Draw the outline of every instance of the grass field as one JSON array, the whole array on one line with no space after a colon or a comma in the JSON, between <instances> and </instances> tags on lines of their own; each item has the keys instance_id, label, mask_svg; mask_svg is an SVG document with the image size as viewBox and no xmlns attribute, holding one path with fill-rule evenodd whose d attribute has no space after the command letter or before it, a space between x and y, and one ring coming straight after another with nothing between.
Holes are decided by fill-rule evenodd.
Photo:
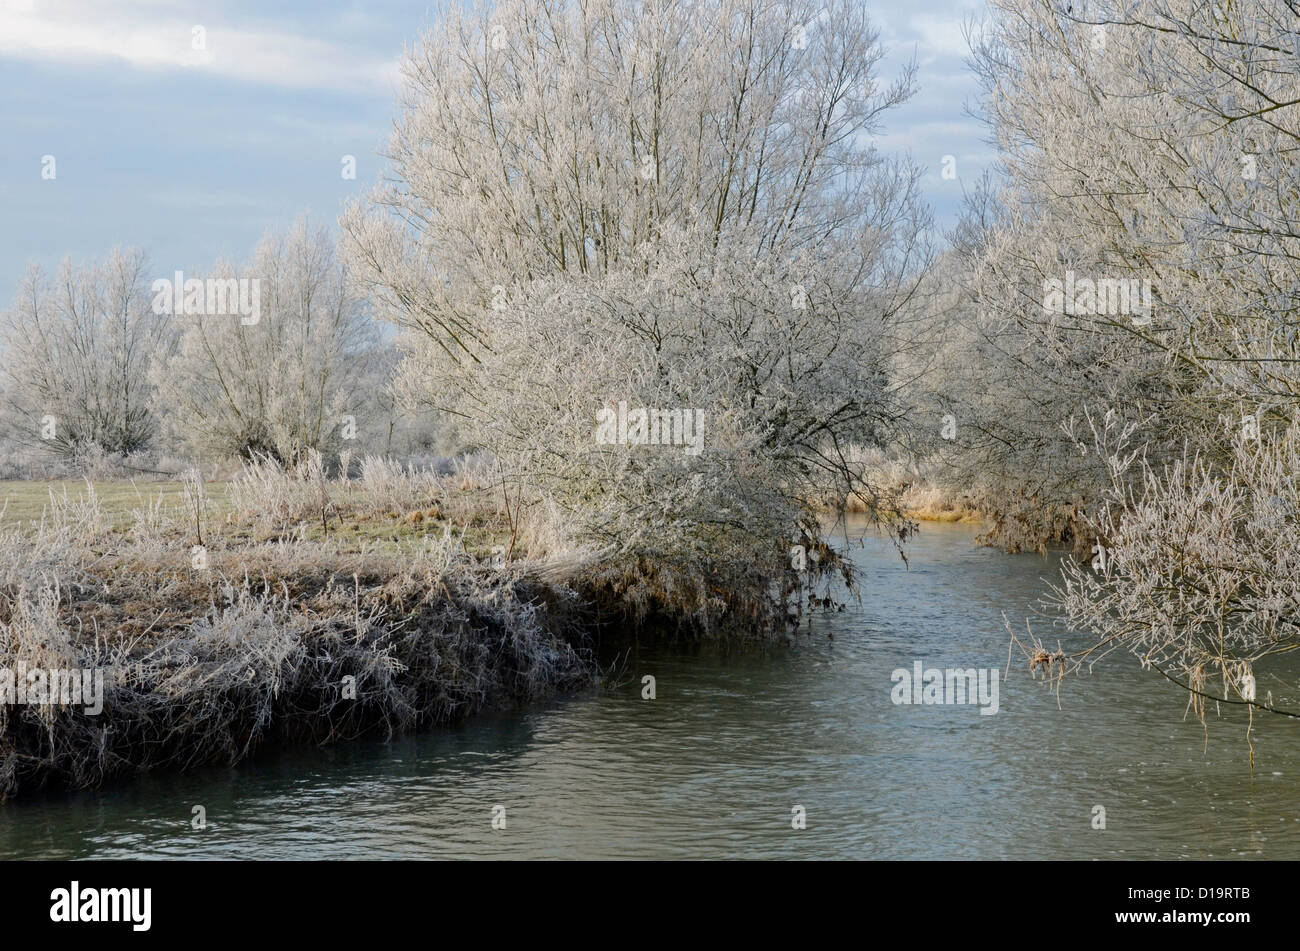
<instances>
[{"instance_id":1,"label":"grass field","mask_svg":"<svg viewBox=\"0 0 1300 951\"><path fill-rule=\"evenodd\" d=\"M0 526L37 523L50 512L52 494L58 499L85 501L88 497L88 483L83 480L52 480L48 481L0 481ZM135 521L133 513L146 509L150 503L160 499L166 507L179 506L184 502L183 486L178 482L101 481L93 484L95 493L110 524L117 529L126 528Z\"/></svg>"},{"instance_id":2,"label":"grass field","mask_svg":"<svg viewBox=\"0 0 1300 951\"><path fill-rule=\"evenodd\" d=\"M373 492L361 486L331 485L330 501L322 518L292 518L281 524L260 524L238 516L227 483L208 483L206 489L205 523L218 528L229 543L254 543L289 536L308 542L330 540L339 551L390 551L450 528L463 537L466 550L486 558L494 547L509 541L508 530L493 516L492 507L465 495L457 519L445 516L437 498L423 499L416 505L381 505ZM0 530L17 528L21 534L34 534L55 509L89 504L92 491L107 530L119 533L130 531L152 508L183 524L193 520L183 483L171 481L103 480L99 481L54 480L48 481L0 481Z\"/></svg>"},{"instance_id":3,"label":"grass field","mask_svg":"<svg viewBox=\"0 0 1300 951\"><path fill-rule=\"evenodd\" d=\"M237 762L271 735L314 743L420 727L589 685L599 672L587 655L585 617L574 594L493 555L513 534L496 484L476 473L441 475L372 459L358 479L327 478L319 464L288 472L270 464L250 465L232 482L0 481L0 669L97 671L103 709L90 714L67 698L0 707L0 799L54 779L76 786L95 785L111 776L164 765L182 768L211 761Z\"/></svg>"}]
</instances>

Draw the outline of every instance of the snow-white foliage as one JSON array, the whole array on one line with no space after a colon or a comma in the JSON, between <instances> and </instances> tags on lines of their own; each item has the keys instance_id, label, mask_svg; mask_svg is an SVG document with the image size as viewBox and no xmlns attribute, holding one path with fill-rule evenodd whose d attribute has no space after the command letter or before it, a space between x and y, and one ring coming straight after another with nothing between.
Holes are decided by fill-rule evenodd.
<instances>
[{"instance_id":1,"label":"snow-white foliage","mask_svg":"<svg viewBox=\"0 0 1300 951\"><path fill-rule=\"evenodd\" d=\"M375 342L374 329L326 230L311 228L304 218L287 234L270 234L256 249L250 262L237 272L230 264L218 264L214 277L259 280L260 313L255 323L236 316L183 314L171 317L180 335L174 352L165 354L153 368L158 410L166 434L196 455L219 459L263 453L292 463L312 449L338 450L346 415L363 422L374 402L367 391L369 362Z\"/></svg>"},{"instance_id":2,"label":"snow-white foliage","mask_svg":"<svg viewBox=\"0 0 1300 951\"><path fill-rule=\"evenodd\" d=\"M994 511L1072 509L1075 526L1109 553L1106 570L1070 569L1062 600L1068 620L1096 634L1096 645L1072 656L1075 660L1123 646L1201 694L1253 693L1255 661L1294 646L1290 620L1300 571L1294 557L1295 418L1300 406L1296 307L1300 253L1300 166L1293 160L1300 142L1300 19L1286 0L1094 0L1065 5L1047 0L992 0L993 16L978 37L975 61L986 88L984 107L1000 152L1002 174L979 227L966 228L980 334L972 376L957 393L968 414L969 465L981 470ZM1151 312L1125 313L1082 294L1071 309L1052 308L1048 283L1071 274L1092 280L1136 280L1153 291ZM1128 452L1104 448L1119 440Z\"/></svg>"},{"instance_id":3,"label":"snow-white foliage","mask_svg":"<svg viewBox=\"0 0 1300 951\"><path fill-rule=\"evenodd\" d=\"M901 406L890 386L889 361L900 344L899 311L927 258L914 167L880 157L869 143L883 113L911 94L911 70L890 86L875 78L882 49L860 3L738 0L645 4L628 0L511 0L488 7L449 5L439 11L439 26L407 57L403 109L390 148L394 177L344 218L353 272L375 294L379 313L404 329L407 383L462 420L467 440L497 455L507 496L528 505L559 502L578 536L626 556L685 566L708 560L775 566L799 531L813 531L812 503L857 489L891 519L890 505L858 482L843 456L850 442L876 443L896 427ZM598 412L636 408L703 413L702 452L688 454L681 445L630 445L598 439Z\"/></svg>"},{"instance_id":4,"label":"snow-white foliage","mask_svg":"<svg viewBox=\"0 0 1300 951\"><path fill-rule=\"evenodd\" d=\"M65 259L52 281L34 265L24 277L14 301L0 320L0 366L9 436L17 442L40 446L67 457L99 448L114 453L129 453L146 446L156 427L149 411L148 367L161 334L161 320L150 308L146 258L141 251L117 249L104 261L77 265Z\"/></svg>"},{"instance_id":5,"label":"snow-white foliage","mask_svg":"<svg viewBox=\"0 0 1300 951\"><path fill-rule=\"evenodd\" d=\"M1174 458L1189 444L1202 454L1221 455L1226 445L1219 417L1243 401L1274 406L1283 420L1294 397L1295 313L1300 172L1291 157L1300 139L1300 116L1292 103L1300 60L1295 13L1284 1L1218 4L1171 0L1061 4L1044 0L994 0L992 17L976 38L976 65L986 89L984 109L999 150L1002 175L992 183L992 201L979 206L968 262L981 335L963 362L970 369L949 394L964 423L970 477L986 486L985 507L1010 514L1031 545L1052 532L1052 513L1079 513L1108 483L1104 465L1079 451L1061 426L1088 408L1155 420L1144 434L1149 458ZM1073 276L1094 282L1133 281L1153 299L1150 314L1124 312L1080 292L1076 314L1046 308L1046 282Z\"/></svg>"}]
</instances>

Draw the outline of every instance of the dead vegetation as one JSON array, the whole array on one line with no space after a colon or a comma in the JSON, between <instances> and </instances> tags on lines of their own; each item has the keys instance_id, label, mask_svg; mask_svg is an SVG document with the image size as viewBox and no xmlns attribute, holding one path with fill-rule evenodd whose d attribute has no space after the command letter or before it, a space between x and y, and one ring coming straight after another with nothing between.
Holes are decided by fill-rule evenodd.
<instances>
[{"instance_id":1,"label":"dead vegetation","mask_svg":"<svg viewBox=\"0 0 1300 951\"><path fill-rule=\"evenodd\" d=\"M793 572L785 545L753 545L749 559L721 559L706 549L631 553L574 542L555 504L506 491L491 464L468 459L445 471L418 469L371 456L330 473L314 452L292 469L266 459L249 462L229 484L207 484L196 471L184 472L179 488L150 495L146 487L110 506L89 480L81 493L53 489L38 518L0 520L0 669L104 670L103 712L91 715L80 705L0 705L0 798L51 783L86 787L134 770L239 761L272 739L320 743L414 729L587 686L600 676L591 645L603 632L674 637L755 637L790 628L809 609L830 605L829 587L851 575L812 523L804 527L808 565ZM826 585L827 598L817 598L813 582Z\"/></svg>"},{"instance_id":2,"label":"dead vegetation","mask_svg":"<svg viewBox=\"0 0 1300 951\"><path fill-rule=\"evenodd\" d=\"M0 523L0 668L105 670L103 713L91 716L73 704L0 705L0 798L52 782L88 786L133 770L238 761L272 738L325 743L376 731L388 733L441 723L490 707L528 701L591 683L597 671L585 645L580 601L570 589L541 580L540 566L523 560L499 565L480 555L494 536L491 513L478 513L477 544L465 542L472 533L441 516L475 504L471 474L398 473L389 464L367 461L360 480L327 479L317 459L294 472L274 472L270 463L249 466L221 505L208 505L198 482L188 483L184 499L143 506L126 532L110 528L92 484L78 500L55 495L38 523ZM391 514L417 511L426 516L418 521Z\"/></svg>"}]
</instances>

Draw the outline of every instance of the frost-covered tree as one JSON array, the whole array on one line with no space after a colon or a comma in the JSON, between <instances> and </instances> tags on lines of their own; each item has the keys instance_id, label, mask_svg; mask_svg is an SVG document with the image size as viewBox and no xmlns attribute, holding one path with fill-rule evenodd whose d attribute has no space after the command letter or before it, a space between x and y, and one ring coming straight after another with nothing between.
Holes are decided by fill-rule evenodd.
<instances>
[{"instance_id":1,"label":"frost-covered tree","mask_svg":"<svg viewBox=\"0 0 1300 951\"><path fill-rule=\"evenodd\" d=\"M1063 602L1069 619L1099 635L1089 658L1102 648L1126 647L1191 689L1255 695L1249 666L1290 639L1288 621L1270 621L1285 605L1294 568L1260 532L1263 515L1289 527L1296 517L1277 475L1293 454L1293 427L1300 404L1296 318L1300 168L1294 160L1300 140L1300 21L1286 0L1142 0L1058 3L1041 0L993 0L993 17L977 39L975 62L986 88L984 107L1002 157L997 212L972 244L970 278L979 307L981 381L959 394L969 405L972 459L987 461L990 506L1005 513L1070 509L1076 525L1111 554L1092 577L1074 573ZM1021 517L1024 533L1044 530Z\"/></svg>"},{"instance_id":2,"label":"frost-covered tree","mask_svg":"<svg viewBox=\"0 0 1300 951\"><path fill-rule=\"evenodd\" d=\"M869 142L884 113L911 94L911 69L890 85L875 77L882 49L860 3L836 2L511 0L470 9L450 4L406 63L402 113L389 149L394 175L343 221L357 276L375 295L380 314L402 327L412 354L404 377L463 422L466 437L497 455L506 497L560 510L575 541L600 545L615 564L668 566L696 579L700 615L717 614L729 591L761 589L789 569L790 546L819 542L813 505L857 489L894 529L901 527L890 501L860 482L843 454L851 442L877 443L899 424L900 407L887 371L903 332L900 313L927 258L914 167L881 157ZM698 453L639 426L659 421L703 420Z\"/></svg>"},{"instance_id":3,"label":"frost-covered tree","mask_svg":"<svg viewBox=\"0 0 1300 951\"><path fill-rule=\"evenodd\" d=\"M1113 417L1095 426L1102 443L1109 441L1113 450L1107 457L1113 482L1092 520L1100 539L1089 560L1067 562L1055 599L1068 626L1092 634L1092 640L1063 650L1046 649L1041 638L1021 641L1037 671L1057 678L1083 669L1114 649L1128 649L1147 666L1190 692L1193 709L1203 715L1208 700L1300 716L1293 694L1279 678L1261 681L1270 660L1300 648L1300 424L1293 425L1264 441L1241 434L1231 441L1229 459L1212 461L1190 454L1155 468L1130 441L1136 429L1120 426Z\"/></svg>"},{"instance_id":4,"label":"frost-covered tree","mask_svg":"<svg viewBox=\"0 0 1300 951\"><path fill-rule=\"evenodd\" d=\"M1145 435L1149 454L1172 459L1189 443L1201 452L1226 456L1224 416L1241 418L1240 401L1268 402L1294 348L1296 185L1294 79L1297 53L1295 15L1284 1L1216 4L1174 0L1061 3L994 1L992 19L976 37L974 62L986 89L985 112L1000 153L1002 178L994 185L997 210L969 263L982 334L976 379L968 380L965 435L971 439L973 464L992 485L985 504L1005 516L1032 545L1062 526L1015 513L1079 512L1109 484L1105 466L1081 453L1067 426L1089 408L1156 420Z\"/></svg>"},{"instance_id":5,"label":"frost-covered tree","mask_svg":"<svg viewBox=\"0 0 1300 951\"><path fill-rule=\"evenodd\" d=\"M175 324L177 340L174 350L161 355L153 368L158 412L168 436L192 453L212 458L266 455L289 465L298 461L310 450L335 451L358 431L375 428L372 376L369 371L376 344L374 326L326 230L312 228L304 218L286 234L267 235L243 269L219 263L212 278L257 281L259 309L255 320L237 315L178 313L167 318Z\"/></svg>"},{"instance_id":6,"label":"frost-covered tree","mask_svg":"<svg viewBox=\"0 0 1300 951\"><path fill-rule=\"evenodd\" d=\"M12 437L68 457L95 448L109 453L128 454L146 448L156 429L149 408L148 366L160 337L160 321L151 308L143 252L117 249L104 261L77 265L65 259L52 281L36 266L29 269L11 306L0 320L0 366Z\"/></svg>"}]
</instances>

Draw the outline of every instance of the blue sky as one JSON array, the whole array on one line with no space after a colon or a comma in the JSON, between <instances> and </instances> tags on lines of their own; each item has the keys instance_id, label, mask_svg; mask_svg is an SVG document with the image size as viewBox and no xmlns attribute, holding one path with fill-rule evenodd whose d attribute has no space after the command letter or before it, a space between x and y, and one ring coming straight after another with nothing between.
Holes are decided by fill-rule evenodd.
<instances>
[{"instance_id":1,"label":"blue sky","mask_svg":"<svg viewBox=\"0 0 1300 951\"><path fill-rule=\"evenodd\" d=\"M332 224L343 200L367 187L380 173L376 152L386 140L395 112L397 69L403 50L431 20L425 0L250 2L235 0L0 0L0 293L0 307L7 305L29 260L53 269L63 257L99 257L118 244L145 248L158 274L205 269L220 256L243 260L265 230L286 225L303 212ZM964 182L972 183L990 158L981 126L963 113L978 92L964 62L963 21L982 8L982 0L884 0L867 4L891 51L887 72L915 53L919 64L920 93L890 118L880 148L910 154L930 170L923 185L941 223L952 220ZM957 181L942 180L939 164L946 153L957 157ZM356 181L341 178L340 159L348 153L357 158ZM41 179L42 160L49 154L55 159L55 179ZM193 50L193 27L203 27L205 50Z\"/></svg>"}]
</instances>

